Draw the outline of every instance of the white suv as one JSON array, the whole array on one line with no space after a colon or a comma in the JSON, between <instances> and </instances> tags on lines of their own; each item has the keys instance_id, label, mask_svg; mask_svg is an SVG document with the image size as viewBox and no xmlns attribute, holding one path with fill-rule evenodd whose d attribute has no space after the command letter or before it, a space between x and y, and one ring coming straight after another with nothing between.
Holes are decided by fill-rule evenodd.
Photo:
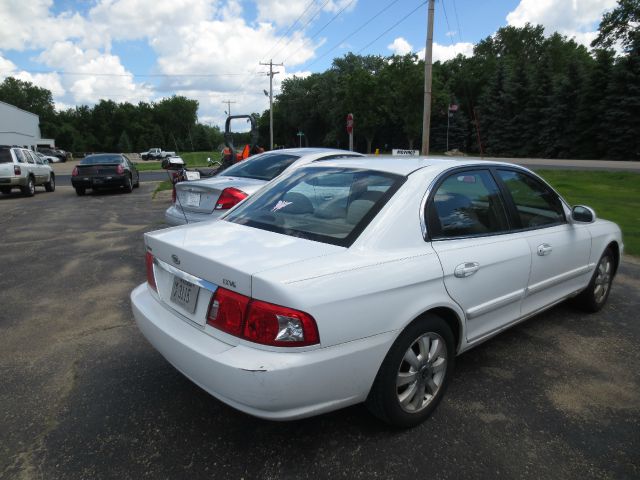
<instances>
[{"instance_id":1,"label":"white suv","mask_svg":"<svg viewBox=\"0 0 640 480\"><path fill-rule=\"evenodd\" d=\"M18 147L0 146L0 191L3 194L10 194L13 188L19 188L24 195L32 197L35 193L35 187L42 185L48 193L55 191L55 175L52 168L41 158L34 152L28 149Z\"/></svg>"}]
</instances>

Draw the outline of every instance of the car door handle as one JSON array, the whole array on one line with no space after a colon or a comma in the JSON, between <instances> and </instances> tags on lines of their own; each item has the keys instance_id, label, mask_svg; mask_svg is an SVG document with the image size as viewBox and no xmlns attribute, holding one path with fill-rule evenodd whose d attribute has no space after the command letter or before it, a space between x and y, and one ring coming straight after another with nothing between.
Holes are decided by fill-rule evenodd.
<instances>
[{"instance_id":1,"label":"car door handle","mask_svg":"<svg viewBox=\"0 0 640 480\"><path fill-rule=\"evenodd\" d=\"M537 254L540 256L544 256L550 254L552 251L552 246L546 243L543 243L537 247Z\"/></svg>"},{"instance_id":2,"label":"car door handle","mask_svg":"<svg viewBox=\"0 0 640 480\"><path fill-rule=\"evenodd\" d=\"M480 267L479 263L475 262L466 262L455 267L454 272L454 276L459 278L463 278L468 277L472 275L478 271Z\"/></svg>"}]
</instances>

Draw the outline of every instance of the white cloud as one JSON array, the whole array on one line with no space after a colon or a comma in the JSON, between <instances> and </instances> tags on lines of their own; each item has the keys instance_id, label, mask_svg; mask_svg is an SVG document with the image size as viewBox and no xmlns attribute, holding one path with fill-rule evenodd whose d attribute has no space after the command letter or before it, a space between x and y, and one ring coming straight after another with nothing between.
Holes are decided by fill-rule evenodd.
<instances>
[{"instance_id":1,"label":"white cloud","mask_svg":"<svg viewBox=\"0 0 640 480\"><path fill-rule=\"evenodd\" d=\"M544 25L547 34L558 32L571 38L575 38L576 42L587 45L595 38L597 25L603 13L615 7L617 0L521 0L517 7L505 17L509 25L521 27L527 23Z\"/></svg>"},{"instance_id":2,"label":"white cloud","mask_svg":"<svg viewBox=\"0 0 640 480\"><path fill-rule=\"evenodd\" d=\"M472 43L464 42L460 42L448 45L441 45L434 41L433 48L433 62L439 61L443 62L454 58L458 55L462 55L466 57L472 56L474 46ZM425 50L424 48L417 53L419 59L424 59L425 55Z\"/></svg>"},{"instance_id":3,"label":"white cloud","mask_svg":"<svg viewBox=\"0 0 640 480\"><path fill-rule=\"evenodd\" d=\"M389 45L386 47L390 50L396 55L405 55L413 51L413 47L407 40L402 37L398 37Z\"/></svg>"}]
</instances>

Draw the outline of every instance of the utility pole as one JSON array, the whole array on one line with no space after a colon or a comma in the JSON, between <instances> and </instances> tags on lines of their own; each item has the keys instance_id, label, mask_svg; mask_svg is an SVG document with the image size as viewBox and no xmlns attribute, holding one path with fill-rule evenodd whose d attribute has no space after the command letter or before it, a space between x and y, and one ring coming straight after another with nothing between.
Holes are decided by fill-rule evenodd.
<instances>
[{"instance_id":1,"label":"utility pole","mask_svg":"<svg viewBox=\"0 0 640 480\"><path fill-rule=\"evenodd\" d=\"M224 103L228 105L228 109L226 113L229 115L227 116L231 116L231 109L230 105L233 103L237 103L236 101L226 100L222 101L222 103Z\"/></svg>"},{"instance_id":2,"label":"utility pole","mask_svg":"<svg viewBox=\"0 0 640 480\"><path fill-rule=\"evenodd\" d=\"M269 97L270 107L270 150L273 150L273 110L272 106L273 94L273 76L279 73L278 71L274 72L273 69L274 66L283 66L283 63L278 64L274 64L271 58L269 64L260 62L260 65L266 66L268 65L270 69L268 74L270 79Z\"/></svg>"},{"instance_id":3,"label":"utility pole","mask_svg":"<svg viewBox=\"0 0 640 480\"><path fill-rule=\"evenodd\" d=\"M428 15L427 36L425 52L425 72L424 95L423 125L422 136L422 146L421 153L425 156L429 154L429 141L431 108L432 86L432 59L433 37L434 12L435 8L435 0L429 0Z\"/></svg>"}]
</instances>

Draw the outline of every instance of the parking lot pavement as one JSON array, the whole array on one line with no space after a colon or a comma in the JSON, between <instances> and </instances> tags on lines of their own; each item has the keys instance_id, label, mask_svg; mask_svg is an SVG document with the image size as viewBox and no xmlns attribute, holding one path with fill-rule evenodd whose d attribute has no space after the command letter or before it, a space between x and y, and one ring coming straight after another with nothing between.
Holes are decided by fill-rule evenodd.
<instances>
[{"instance_id":1,"label":"parking lot pavement","mask_svg":"<svg viewBox=\"0 0 640 480\"><path fill-rule=\"evenodd\" d=\"M152 184L144 184L132 194L116 193L77 197L69 186L30 198L0 196L0 375L0 478L84 479L89 478L371 478L639 478L640 470L640 261L625 260L615 281L608 306L598 314L584 315L563 304L518 326L458 358L455 375L442 403L429 421L410 431L396 431L385 428L359 406L297 422L277 423L259 420L235 411L214 399L181 375L148 344L137 329L130 310L129 291L145 279L143 233L161 227L167 196L151 201Z\"/></svg>"}]
</instances>

